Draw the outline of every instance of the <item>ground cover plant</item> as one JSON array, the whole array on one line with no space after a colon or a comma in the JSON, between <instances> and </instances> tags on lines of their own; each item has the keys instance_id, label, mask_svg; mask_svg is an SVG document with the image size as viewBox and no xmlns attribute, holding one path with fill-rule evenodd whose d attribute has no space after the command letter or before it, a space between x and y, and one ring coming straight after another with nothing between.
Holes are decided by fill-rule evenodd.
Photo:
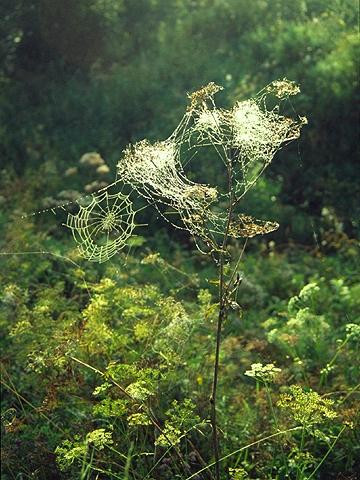
<instances>
[{"instance_id":1,"label":"ground cover plant","mask_svg":"<svg viewBox=\"0 0 360 480\"><path fill-rule=\"evenodd\" d=\"M88 285L84 284L81 269L66 265L58 258L11 256L6 261L10 274L3 278L2 302L3 358L2 465L4 478L12 478L20 473L26 478L163 478L187 478L213 463L208 407L213 359L213 342L216 324L217 292L213 283L217 272L199 256L195 273L185 254L178 251L171 266L156 253L149 252L141 258L128 256L125 269L109 265L100 275L93 267L87 268ZM232 312L225 323L221 350L218 411L223 472L224 478L307 478L320 466L312 478L336 478L338 474L356 473L358 452L358 326L355 315L359 310L359 286L353 279L353 247L352 243L341 246L341 261L307 252L275 251L245 253L243 268L243 313ZM20 282L16 274L20 267L25 273ZM162 433L151 422L155 415ZM198 477L209 478L207 468ZM279 295L278 285L280 281L284 284ZM28 240L37 237L28 232ZM342 277L345 270L348 282Z\"/></svg>"}]
</instances>

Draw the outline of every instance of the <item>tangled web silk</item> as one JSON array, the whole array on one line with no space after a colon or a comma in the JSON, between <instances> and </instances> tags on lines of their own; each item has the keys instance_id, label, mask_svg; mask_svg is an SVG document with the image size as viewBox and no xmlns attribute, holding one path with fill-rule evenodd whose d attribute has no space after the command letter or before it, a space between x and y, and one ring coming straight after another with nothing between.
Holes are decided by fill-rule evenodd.
<instances>
[{"instance_id":1,"label":"tangled web silk","mask_svg":"<svg viewBox=\"0 0 360 480\"><path fill-rule=\"evenodd\" d=\"M194 148L201 146L213 146L225 165L231 162L233 166L233 179L238 199L242 198L255 183L259 177L271 162L276 153L284 145L300 137L301 127L307 123L306 117L290 118L280 114L280 103L285 99L300 92L299 86L289 81L285 79L271 83L251 99L236 102L233 107L227 110L217 108L213 96L222 88L210 83L211 88L203 87L200 97L197 93L190 95L191 102L190 111L193 121L192 125L189 131L188 138L194 142ZM271 100L276 104L271 108L267 107Z\"/></svg>"},{"instance_id":2,"label":"tangled web silk","mask_svg":"<svg viewBox=\"0 0 360 480\"><path fill-rule=\"evenodd\" d=\"M306 123L304 118L292 119L279 114L279 102L286 98L299 92L295 83L285 80L273 82L252 99L235 103L234 107L227 110L217 108L213 96L223 88L212 83L189 95L190 105L175 131L167 140L152 144L145 140L128 147L118 165L118 175L150 202L157 205L162 204L172 207L172 213L177 213L182 222L183 227L196 237L200 238L209 246L214 244L214 236L223 235L226 227L226 212L217 207L220 202L229 201L230 192L220 192L218 187L191 182L184 173L183 154L193 153L192 158L194 162L201 155L203 147L211 147L227 168L231 166L232 173L231 186L237 203L256 182L265 169L271 162L276 152L285 144L299 137L302 125ZM238 224L233 220L227 234L234 237L247 237L270 232L279 226L274 222L264 222L238 215ZM271 110L267 106L268 95L276 98L276 105ZM174 222L164 215L169 222Z\"/></svg>"}]
</instances>

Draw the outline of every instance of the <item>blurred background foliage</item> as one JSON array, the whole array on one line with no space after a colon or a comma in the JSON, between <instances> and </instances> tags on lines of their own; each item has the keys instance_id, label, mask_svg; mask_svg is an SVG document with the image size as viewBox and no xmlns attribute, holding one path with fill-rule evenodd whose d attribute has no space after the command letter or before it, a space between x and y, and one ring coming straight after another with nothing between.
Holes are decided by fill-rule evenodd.
<instances>
[{"instance_id":1,"label":"blurred background foliage","mask_svg":"<svg viewBox=\"0 0 360 480\"><path fill-rule=\"evenodd\" d=\"M320 226L324 212L331 211L345 232L352 236L358 227L360 184L360 172L356 158L358 81L356 63L359 52L357 29L357 8L355 0L253 0L51 0L4 0L1 4L0 84L1 127L0 132L1 163L8 175L26 180L36 171L40 183L33 208L41 207L39 198L68 189L82 190L85 174L64 176L64 172L75 165L84 152L98 151L111 167L113 175L125 144L144 138L165 139L177 124L186 106L186 93L212 80L226 87L221 98L224 106L253 94L274 79L286 77L301 84L302 93L288 107L290 112L308 116L309 123L300 140L280 153L244 209L255 214L267 211L282 223L283 229L276 235L283 240L290 237L304 243L313 242L314 225Z\"/></svg>"}]
</instances>

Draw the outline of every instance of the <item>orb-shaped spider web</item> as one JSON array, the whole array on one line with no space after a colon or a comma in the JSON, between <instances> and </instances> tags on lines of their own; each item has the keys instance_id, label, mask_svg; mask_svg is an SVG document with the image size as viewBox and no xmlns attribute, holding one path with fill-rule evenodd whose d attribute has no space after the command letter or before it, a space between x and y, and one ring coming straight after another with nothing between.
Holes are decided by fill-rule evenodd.
<instances>
[{"instance_id":1,"label":"orb-shaped spider web","mask_svg":"<svg viewBox=\"0 0 360 480\"><path fill-rule=\"evenodd\" d=\"M107 261L124 247L128 239L130 238L135 227L134 218L135 214L129 197L121 193L110 194L106 191L98 195L92 197L92 201L86 206L80 206L79 212L75 215L69 214L65 225L72 230L73 236L81 256L91 261L101 263Z\"/></svg>"}]
</instances>

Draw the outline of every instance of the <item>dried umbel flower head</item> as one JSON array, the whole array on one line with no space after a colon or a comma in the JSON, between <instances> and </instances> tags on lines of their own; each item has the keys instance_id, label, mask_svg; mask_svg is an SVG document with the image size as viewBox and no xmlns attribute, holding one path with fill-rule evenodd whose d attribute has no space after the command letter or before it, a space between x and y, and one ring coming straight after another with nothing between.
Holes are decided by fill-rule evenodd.
<instances>
[{"instance_id":1,"label":"dried umbel flower head","mask_svg":"<svg viewBox=\"0 0 360 480\"><path fill-rule=\"evenodd\" d=\"M226 138L228 134L226 121L223 116L223 111L217 108L213 98L216 93L223 89L223 88L211 82L197 91L187 96L191 99L191 103L187 110L188 120L191 118L193 122L193 126L187 125L187 130L183 134L185 139L191 141L191 137L196 138L196 146L217 145L225 145L227 142Z\"/></svg>"},{"instance_id":2,"label":"dried umbel flower head","mask_svg":"<svg viewBox=\"0 0 360 480\"><path fill-rule=\"evenodd\" d=\"M350 338L355 341L360 341L360 325L358 324L353 323L349 323L345 325L346 333L346 338Z\"/></svg>"},{"instance_id":3,"label":"dried umbel flower head","mask_svg":"<svg viewBox=\"0 0 360 480\"><path fill-rule=\"evenodd\" d=\"M257 235L263 235L269 233L278 229L279 224L275 222L258 220L246 215L240 214L235 221L231 222L229 229L230 235L235 238L251 238Z\"/></svg>"},{"instance_id":4,"label":"dried umbel flower head","mask_svg":"<svg viewBox=\"0 0 360 480\"><path fill-rule=\"evenodd\" d=\"M274 94L277 98L281 99L286 98L290 96L296 95L300 92L300 88L296 83L285 78L281 80L276 80L274 81L266 87L266 91Z\"/></svg>"},{"instance_id":5,"label":"dried umbel flower head","mask_svg":"<svg viewBox=\"0 0 360 480\"><path fill-rule=\"evenodd\" d=\"M188 95L188 99L189 98L191 102L187 110L191 111L197 107L200 106L206 105L206 101L213 98L214 95L223 89L223 87L215 84L214 82L210 82L210 83L202 87L198 90Z\"/></svg>"}]
</instances>

